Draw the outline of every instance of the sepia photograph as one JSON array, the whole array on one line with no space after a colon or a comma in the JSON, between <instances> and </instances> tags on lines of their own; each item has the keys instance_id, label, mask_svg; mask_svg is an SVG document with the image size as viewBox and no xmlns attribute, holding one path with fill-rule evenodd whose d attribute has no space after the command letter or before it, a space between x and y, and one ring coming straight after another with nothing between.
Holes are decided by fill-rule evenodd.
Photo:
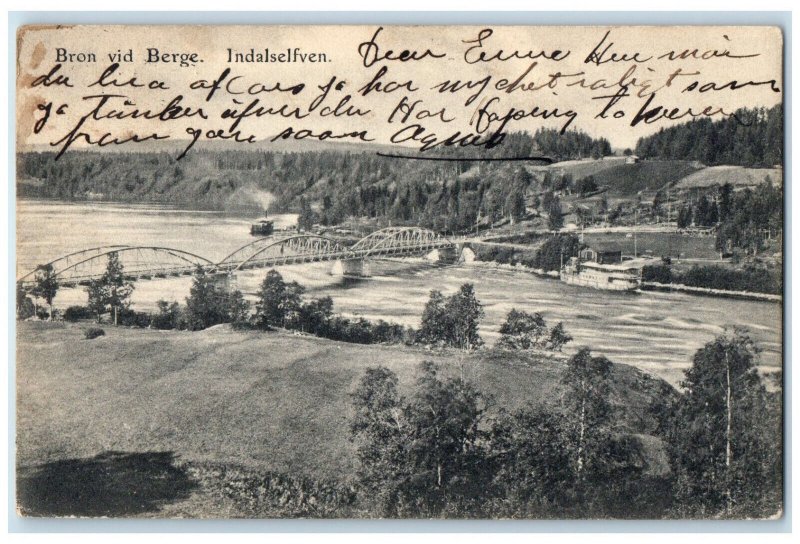
<instances>
[{"instance_id":1,"label":"sepia photograph","mask_svg":"<svg viewBox=\"0 0 800 544\"><path fill-rule=\"evenodd\" d=\"M16 324L14 473L16 512L21 518L589 520L779 520L785 515L784 402L784 34L773 26L667 26L651 26L357 25L25 25L17 28L15 122Z\"/></svg>"}]
</instances>

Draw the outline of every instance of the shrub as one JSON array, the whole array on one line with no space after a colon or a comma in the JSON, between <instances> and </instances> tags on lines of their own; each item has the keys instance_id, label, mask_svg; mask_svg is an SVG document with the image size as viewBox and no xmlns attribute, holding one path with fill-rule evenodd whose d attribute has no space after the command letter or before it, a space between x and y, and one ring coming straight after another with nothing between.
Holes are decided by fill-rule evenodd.
<instances>
[{"instance_id":1,"label":"shrub","mask_svg":"<svg viewBox=\"0 0 800 544\"><path fill-rule=\"evenodd\" d=\"M129 309L121 309L118 314L118 324L125 326L129 326L143 328L150 326L151 320L150 314L143 312L139 312Z\"/></svg>"},{"instance_id":2,"label":"shrub","mask_svg":"<svg viewBox=\"0 0 800 544\"><path fill-rule=\"evenodd\" d=\"M85 338L90 340L101 336L105 336L105 332L102 328L96 327L91 327L85 331Z\"/></svg>"},{"instance_id":3,"label":"shrub","mask_svg":"<svg viewBox=\"0 0 800 544\"><path fill-rule=\"evenodd\" d=\"M672 283L672 274L670 266L666 264L658 264L656 265L647 265L642 268L642 280L649 282L656 282L664 284Z\"/></svg>"},{"instance_id":4,"label":"shrub","mask_svg":"<svg viewBox=\"0 0 800 544\"><path fill-rule=\"evenodd\" d=\"M35 315L35 307L30 297L27 296L18 301L17 306L17 318L22 320L27 319Z\"/></svg>"},{"instance_id":5,"label":"shrub","mask_svg":"<svg viewBox=\"0 0 800 544\"><path fill-rule=\"evenodd\" d=\"M177 302L170 302L162 299L157 302L159 312L151 316L151 327L161 330L166 330L180 328L182 314L180 306Z\"/></svg>"},{"instance_id":6,"label":"shrub","mask_svg":"<svg viewBox=\"0 0 800 544\"><path fill-rule=\"evenodd\" d=\"M74 305L69 307L64 311L63 316L63 320L70 322L75 322L84 319L93 319L95 316L89 308L85 306Z\"/></svg>"},{"instance_id":7,"label":"shrub","mask_svg":"<svg viewBox=\"0 0 800 544\"><path fill-rule=\"evenodd\" d=\"M231 329L238 331L246 331L255 330L266 331L266 332L276 330L268 325L256 325L253 321L249 320L238 320L231 323Z\"/></svg>"}]
</instances>

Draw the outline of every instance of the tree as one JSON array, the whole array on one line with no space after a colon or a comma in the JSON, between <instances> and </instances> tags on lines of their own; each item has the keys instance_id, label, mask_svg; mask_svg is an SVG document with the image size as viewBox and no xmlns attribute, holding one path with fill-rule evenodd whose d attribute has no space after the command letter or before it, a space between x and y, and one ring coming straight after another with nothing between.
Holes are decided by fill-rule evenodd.
<instances>
[{"instance_id":1,"label":"tree","mask_svg":"<svg viewBox=\"0 0 800 544\"><path fill-rule=\"evenodd\" d=\"M356 455L359 461L357 472L360 484L369 496L374 498L379 514L384 516L399 515L404 509L402 494L402 487L407 478L407 425L404 418L402 400L397 390L398 381L397 376L390 370L384 367L367 368L358 386L351 396L354 412L350 427L351 434L357 441Z\"/></svg>"},{"instance_id":2,"label":"tree","mask_svg":"<svg viewBox=\"0 0 800 544\"><path fill-rule=\"evenodd\" d=\"M453 515L475 512L482 506L491 476L491 468L485 450L486 432L480 429L490 401L469 383L453 378L439 379L437 365L426 361L419 366L421 375L417 380L415 390L404 410L409 429L408 444L408 456L413 496L423 516L436 516L446 509Z\"/></svg>"},{"instance_id":3,"label":"tree","mask_svg":"<svg viewBox=\"0 0 800 544\"><path fill-rule=\"evenodd\" d=\"M108 258L106 270L100 281L103 290L104 304L108 307L113 314L113 319L114 325L117 325L119 311L128 307L130 303L130 297L134 289L133 284L125 278L123 266L119 259L119 255L116 251L108 254Z\"/></svg>"},{"instance_id":4,"label":"tree","mask_svg":"<svg viewBox=\"0 0 800 544\"><path fill-rule=\"evenodd\" d=\"M242 293L238 290L230 292L224 287L218 285L217 279L208 275L202 267L198 266L195 272L189 296L186 300L186 315L188 327L192 330L200 330L218 324L243 320L247 316L249 305L244 299Z\"/></svg>"},{"instance_id":5,"label":"tree","mask_svg":"<svg viewBox=\"0 0 800 544\"><path fill-rule=\"evenodd\" d=\"M304 197L301 195L299 202L299 207L300 209L298 217L298 229L302 231L309 231L316 222L316 215Z\"/></svg>"},{"instance_id":6,"label":"tree","mask_svg":"<svg viewBox=\"0 0 800 544\"><path fill-rule=\"evenodd\" d=\"M91 280L86 288L87 294L87 306L95 316L98 323L101 321L101 317L107 310L104 286L99 280Z\"/></svg>"},{"instance_id":7,"label":"tree","mask_svg":"<svg viewBox=\"0 0 800 544\"><path fill-rule=\"evenodd\" d=\"M691 226L693 214L690 206L683 206L678 210L677 223L677 227L680 229L684 229Z\"/></svg>"},{"instance_id":8,"label":"tree","mask_svg":"<svg viewBox=\"0 0 800 544\"><path fill-rule=\"evenodd\" d=\"M416 337L417 342L429 345L443 345L447 344L448 321L445 306L446 299L440 291L436 290L431 290L428 301L425 306L422 315L421 324Z\"/></svg>"},{"instance_id":9,"label":"tree","mask_svg":"<svg viewBox=\"0 0 800 544\"><path fill-rule=\"evenodd\" d=\"M560 352L565 344L572 341L573 337L565 330L563 322L559 322L551 329L549 337L547 340L546 345L547 349Z\"/></svg>"},{"instance_id":10,"label":"tree","mask_svg":"<svg viewBox=\"0 0 800 544\"><path fill-rule=\"evenodd\" d=\"M152 316L151 324L153 328L164 330L175 329L179 327L180 311L180 305L176 302L171 303L163 299L157 300L158 313Z\"/></svg>"},{"instance_id":11,"label":"tree","mask_svg":"<svg viewBox=\"0 0 800 544\"><path fill-rule=\"evenodd\" d=\"M473 285L468 283L462 285L458 292L445 298L439 290L432 290L428 301L423 312L421 325L416 335L416 340L423 344L453 347L467 351L480 347L483 343L478 332L478 325L484 314L481 303L476 298Z\"/></svg>"},{"instance_id":12,"label":"tree","mask_svg":"<svg viewBox=\"0 0 800 544\"><path fill-rule=\"evenodd\" d=\"M35 307L30 297L27 296L27 293L24 289L21 282L17 282L16 287L16 310L17 318L23 320L35 315Z\"/></svg>"},{"instance_id":13,"label":"tree","mask_svg":"<svg viewBox=\"0 0 800 544\"><path fill-rule=\"evenodd\" d=\"M475 514L483 505L490 486L492 472L486 449L487 433L481 429L490 401L472 386L455 379L439 379L437 366L427 361L421 364L412 396L406 400L398 395L396 374L385 368L369 368L352 396L355 413L350 431L358 443L359 482L375 500L380 515L404 517L431 517L443 514L456 515Z\"/></svg>"},{"instance_id":14,"label":"tree","mask_svg":"<svg viewBox=\"0 0 800 544\"><path fill-rule=\"evenodd\" d=\"M53 301L59 289L59 285L51 264L47 264L38 266L35 275L34 285L30 293L35 297L43 299L47 303L49 310L49 319L52 321L54 317L53 312Z\"/></svg>"},{"instance_id":15,"label":"tree","mask_svg":"<svg viewBox=\"0 0 800 544\"><path fill-rule=\"evenodd\" d=\"M717 206L705 195L700 197L697 207L695 208L694 215L695 224L705 226L713 226L718 221Z\"/></svg>"},{"instance_id":16,"label":"tree","mask_svg":"<svg viewBox=\"0 0 800 544\"><path fill-rule=\"evenodd\" d=\"M513 414L502 412L493 425L491 431L492 452L497 468L493 482L503 500L498 510L501 516L528 518L547 517L555 514L563 517L566 508L570 507L570 496L563 491L572 485L571 459L564 441L567 434L563 420L558 414L537 406L525 408Z\"/></svg>"},{"instance_id":17,"label":"tree","mask_svg":"<svg viewBox=\"0 0 800 544\"><path fill-rule=\"evenodd\" d=\"M329 296L317 298L303 304L300 310L300 324L301 330L307 331L316 334L323 334L333 316L333 299Z\"/></svg>"},{"instance_id":18,"label":"tree","mask_svg":"<svg viewBox=\"0 0 800 544\"><path fill-rule=\"evenodd\" d=\"M470 283L465 283L460 288L458 292L447 299L445 306L450 335L449 344L461 350L468 351L480 347L483 343L478 332L478 325L484 314L482 305L475 295L474 286Z\"/></svg>"},{"instance_id":19,"label":"tree","mask_svg":"<svg viewBox=\"0 0 800 544\"><path fill-rule=\"evenodd\" d=\"M280 273L273 269L268 272L261 284L258 294L258 300L256 306L256 319L261 326L276 326L285 327L299 320L302 306L302 295L305 289L296 282L286 283Z\"/></svg>"},{"instance_id":20,"label":"tree","mask_svg":"<svg viewBox=\"0 0 800 544\"><path fill-rule=\"evenodd\" d=\"M726 221L730 216L732 212L733 200L733 186L728 181L719 188L718 209L719 220L722 222Z\"/></svg>"},{"instance_id":21,"label":"tree","mask_svg":"<svg viewBox=\"0 0 800 544\"><path fill-rule=\"evenodd\" d=\"M781 509L781 421L770 414L766 390L754 365L755 347L751 339L742 330L736 329L731 333L721 335L697 351L681 385L685 391L676 411L669 436L671 454L677 474L677 494L687 514L707 517L721 515L770 516Z\"/></svg>"},{"instance_id":22,"label":"tree","mask_svg":"<svg viewBox=\"0 0 800 544\"><path fill-rule=\"evenodd\" d=\"M582 348L569 359L561 378L561 383L565 389L563 400L568 436L569 449L571 453L575 489L578 496L578 502L582 502L586 488L587 474L595 471L597 463L601 461L600 451L607 438L605 432L610 413L609 392L609 378L611 373L612 363L605 357L593 357L589 348Z\"/></svg>"},{"instance_id":23,"label":"tree","mask_svg":"<svg viewBox=\"0 0 800 544\"><path fill-rule=\"evenodd\" d=\"M511 224L524 218L526 213L526 208L524 196L524 189L517 190L513 190L509 193L505 203L505 207L508 212Z\"/></svg>"},{"instance_id":24,"label":"tree","mask_svg":"<svg viewBox=\"0 0 800 544\"><path fill-rule=\"evenodd\" d=\"M501 337L499 344L502 347L517 350L528 350L542 345L542 338L547 330L545 321L541 314L537 312L532 314L512 308L500 329Z\"/></svg>"},{"instance_id":25,"label":"tree","mask_svg":"<svg viewBox=\"0 0 800 544\"><path fill-rule=\"evenodd\" d=\"M559 199L555 196L548 209L548 228L552 231L557 231L561 229L564 223L563 218L563 211Z\"/></svg>"},{"instance_id":26,"label":"tree","mask_svg":"<svg viewBox=\"0 0 800 544\"><path fill-rule=\"evenodd\" d=\"M576 191L582 196L584 196L595 191L597 191L598 187L594 176L590 175L580 179L576 183Z\"/></svg>"},{"instance_id":27,"label":"tree","mask_svg":"<svg viewBox=\"0 0 800 544\"><path fill-rule=\"evenodd\" d=\"M538 268L547 271L560 270L562 262L566 262L571 257L577 256L581 247L581 243L578 237L572 234L556 234L549 238L537 249L533 262L534 268Z\"/></svg>"}]
</instances>

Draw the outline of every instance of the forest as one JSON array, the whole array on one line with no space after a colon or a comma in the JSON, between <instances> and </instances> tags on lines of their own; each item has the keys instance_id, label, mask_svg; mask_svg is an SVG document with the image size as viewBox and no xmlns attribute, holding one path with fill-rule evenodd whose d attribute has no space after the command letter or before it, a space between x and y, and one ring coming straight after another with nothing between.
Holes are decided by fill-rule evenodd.
<instances>
[{"instance_id":1,"label":"forest","mask_svg":"<svg viewBox=\"0 0 800 544\"><path fill-rule=\"evenodd\" d=\"M652 159L670 159L698 161L708 166L725 164L749 167L770 167L783 163L783 105L777 105L771 108L738 109L734 115L721 120L713 121L707 117L660 130L656 134L640 139L636 146L636 152L639 156Z\"/></svg>"},{"instance_id":2,"label":"forest","mask_svg":"<svg viewBox=\"0 0 800 544\"><path fill-rule=\"evenodd\" d=\"M495 218L524 212L524 202L519 201L531 180L513 176L522 169L499 163L407 161L384 157L371 152L312 151L292 153L242 150L196 152L178 162L168 153L117 153L71 152L54 162L55 153L23 153L18 156L18 178L17 191L19 196L82 200L92 198L117 201L162 203L193 208L224 210L244 208L260 211L266 199L272 212L298 211L301 195L318 209L319 219L323 224L336 224L352 216L422 223L433 227L455 229L474 224L479 215ZM507 135L502 146L488 152L488 156L544 156L556 161L591 157L598 158L612 153L609 142L573 130L561 136L556 131L541 129L532 135L517 133ZM444 150L441 154L450 158L469 155L469 150Z\"/></svg>"}]
</instances>

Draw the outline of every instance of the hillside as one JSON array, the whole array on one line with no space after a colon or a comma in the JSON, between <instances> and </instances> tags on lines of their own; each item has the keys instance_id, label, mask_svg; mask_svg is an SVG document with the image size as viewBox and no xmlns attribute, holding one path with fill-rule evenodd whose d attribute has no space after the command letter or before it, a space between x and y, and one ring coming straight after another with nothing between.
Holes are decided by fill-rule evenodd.
<instances>
[{"instance_id":1,"label":"hillside","mask_svg":"<svg viewBox=\"0 0 800 544\"><path fill-rule=\"evenodd\" d=\"M557 175L569 174L576 180L590 175L596 176L600 173L625 164L625 157L614 157L610 156L603 159L586 159L557 162L545 167L540 167L540 169L549 171Z\"/></svg>"},{"instance_id":2,"label":"hillside","mask_svg":"<svg viewBox=\"0 0 800 544\"><path fill-rule=\"evenodd\" d=\"M676 184L676 188L683 189L702 188L729 183L736 187L753 187L763 182L768 175L774 184L780 187L783 182L783 171L779 168L746 168L739 166L723 165L725 166L712 166L693 173L683 178Z\"/></svg>"},{"instance_id":3,"label":"hillside","mask_svg":"<svg viewBox=\"0 0 800 544\"><path fill-rule=\"evenodd\" d=\"M456 354L442 355L415 348L355 345L284 333L234 332L223 326L200 332L159 331L106 327L107 336L91 341L83 340L84 325L20 322L18 331L17 406L18 467L29 468L66 459L91 457L107 451L140 452L173 452L180 460L201 463L230 463L261 470L273 470L322 478L350 478L355 467L354 448L347 431L351 415L350 394L368 366L386 365L397 374L404 393L416 377L417 363L431 359L442 365L444 375L457 376L460 371ZM465 374L484 391L493 395L499 408L515 409L534 403L558 402L561 361L540 361L525 355L499 357L487 351L465 359ZM652 399L669 397L675 391L664 382L628 366L616 364L612 376L612 402L618 412L622 432L652 435L655 424L647 409Z\"/></svg>"},{"instance_id":4,"label":"hillside","mask_svg":"<svg viewBox=\"0 0 800 544\"><path fill-rule=\"evenodd\" d=\"M622 164L599 171L595 176L596 183L600 186L607 186L611 196L620 197L632 197L641 191L656 191L669 185L702 168L699 164L687 161L667 160L648 160L632 164Z\"/></svg>"}]
</instances>

